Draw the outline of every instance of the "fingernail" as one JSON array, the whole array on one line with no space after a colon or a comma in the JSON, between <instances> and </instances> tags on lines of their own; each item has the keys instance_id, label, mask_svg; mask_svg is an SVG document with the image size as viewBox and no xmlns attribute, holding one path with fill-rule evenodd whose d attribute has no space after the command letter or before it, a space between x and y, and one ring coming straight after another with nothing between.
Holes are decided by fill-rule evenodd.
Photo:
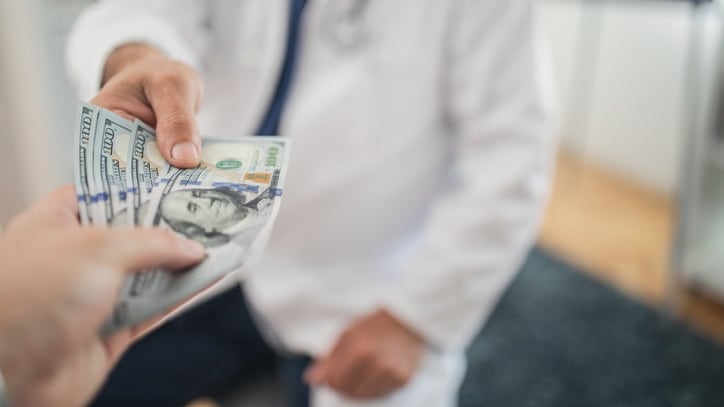
<instances>
[{"instance_id":1,"label":"fingernail","mask_svg":"<svg viewBox=\"0 0 724 407\"><path fill-rule=\"evenodd\" d=\"M172 159L179 161L190 162L196 163L199 159L199 155L198 151L196 147L193 143L187 142L183 142L177 144L173 146L171 153Z\"/></svg>"}]
</instances>

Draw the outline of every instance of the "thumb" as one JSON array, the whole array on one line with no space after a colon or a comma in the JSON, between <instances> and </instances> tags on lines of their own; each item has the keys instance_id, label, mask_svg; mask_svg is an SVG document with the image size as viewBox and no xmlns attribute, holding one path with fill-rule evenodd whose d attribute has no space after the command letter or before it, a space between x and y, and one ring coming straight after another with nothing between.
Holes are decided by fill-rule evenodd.
<instances>
[{"instance_id":1,"label":"thumb","mask_svg":"<svg viewBox=\"0 0 724 407\"><path fill-rule=\"evenodd\" d=\"M147 91L147 95L156 117L156 126L157 140L161 153L172 165L182 168L188 168L197 166L200 160L201 142L195 119L195 111L199 104L201 97L200 81L190 73L168 78Z\"/></svg>"},{"instance_id":2,"label":"thumb","mask_svg":"<svg viewBox=\"0 0 724 407\"><path fill-rule=\"evenodd\" d=\"M322 359L317 361L308 368L306 370L304 373L304 380L308 385L313 386L318 386L323 385L327 380L328 372L328 363L326 359Z\"/></svg>"},{"instance_id":3,"label":"thumb","mask_svg":"<svg viewBox=\"0 0 724 407\"><path fill-rule=\"evenodd\" d=\"M112 250L108 252L113 258L112 263L126 272L132 272L144 269L158 267L176 270L195 265L205 257L205 249L201 244L165 230L157 229L109 229L108 241L111 242Z\"/></svg>"}]
</instances>

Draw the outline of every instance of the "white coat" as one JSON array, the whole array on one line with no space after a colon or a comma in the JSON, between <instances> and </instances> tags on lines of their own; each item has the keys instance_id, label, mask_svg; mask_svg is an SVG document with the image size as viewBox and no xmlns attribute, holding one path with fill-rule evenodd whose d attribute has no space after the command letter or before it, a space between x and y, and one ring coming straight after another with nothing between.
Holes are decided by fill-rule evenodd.
<instances>
[{"instance_id":1,"label":"white coat","mask_svg":"<svg viewBox=\"0 0 724 407\"><path fill-rule=\"evenodd\" d=\"M453 406L464 369L463 349L478 331L517 270L535 238L548 189L553 146L547 70L535 36L533 10L529 0L371 0L351 25L350 46L341 45L339 10L348 10L354 0L310 0L303 16L297 68L279 133L292 139L292 157L279 216L265 257L245 281L248 298L269 332L291 350L319 356L329 351L339 333L357 317L382 306L423 336L430 347L420 370L407 387L382 400L354 403L324 389L313 392L315 406ZM83 99L96 94L105 58L115 47L128 42L147 42L198 68L205 81L205 100L198 118L203 135L248 135L256 130L272 97L284 55L288 15L288 0L107 0L96 3L82 14L69 38L68 66Z\"/></svg>"}]
</instances>

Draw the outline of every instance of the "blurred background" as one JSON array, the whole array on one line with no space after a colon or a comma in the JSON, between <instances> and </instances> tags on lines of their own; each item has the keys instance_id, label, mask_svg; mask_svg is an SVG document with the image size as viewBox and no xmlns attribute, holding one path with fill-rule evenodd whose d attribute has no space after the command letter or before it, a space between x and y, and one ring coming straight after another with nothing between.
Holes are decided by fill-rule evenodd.
<instances>
[{"instance_id":1,"label":"blurred background","mask_svg":"<svg viewBox=\"0 0 724 407\"><path fill-rule=\"evenodd\" d=\"M538 245L571 265L578 271L653 309L668 312L695 331L716 343L724 343L724 268L720 260L724 255L724 158L719 109L722 68L722 5L717 2L658 0L543 0L536 2L542 31L546 34L555 71L561 116L555 185ZM0 222L4 222L20 208L56 184L73 182L71 144L76 97L66 79L64 67L64 40L77 14L90 0L43 0L34 14L39 21L30 35L40 36L48 62L35 67L39 85L53 87L54 99L40 101L51 107L52 116L33 119L32 112L14 113L11 100L0 99L0 116L0 122L39 127L37 140L16 139L11 131L1 133L0 168L3 174L0 186L6 193L0 203ZM0 90L5 94L46 95L36 90L7 92L14 85L0 78ZM20 22L4 21L2 30L23 30ZM3 61L3 69L13 69L11 62ZM4 51L15 45L3 43Z\"/></svg>"}]
</instances>

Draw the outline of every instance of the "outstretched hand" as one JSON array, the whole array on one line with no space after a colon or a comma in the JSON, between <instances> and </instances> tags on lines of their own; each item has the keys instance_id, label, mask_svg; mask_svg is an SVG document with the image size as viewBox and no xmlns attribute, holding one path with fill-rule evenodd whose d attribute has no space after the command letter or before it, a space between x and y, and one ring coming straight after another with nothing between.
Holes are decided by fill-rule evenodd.
<instances>
[{"instance_id":1,"label":"outstretched hand","mask_svg":"<svg viewBox=\"0 0 724 407\"><path fill-rule=\"evenodd\" d=\"M103 76L103 85L99 94L90 102L132 120L137 118L156 128L156 136L161 153L168 162L179 168L190 168L199 164L201 147L201 142L194 115L201 105L203 91L201 78L194 69L178 61L172 60L153 47L140 44L129 44L116 49L107 59Z\"/></svg>"},{"instance_id":2,"label":"outstretched hand","mask_svg":"<svg viewBox=\"0 0 724 407\"><path fill-rule=\"evenodd\" d=\"M413 377L418 367L425 345L420 337L383 309L367 316L352 324L340 337L331 352L309 368L305 374L306 381L312 386L327 386L348 397L356 399L369 399L383 397L407 384Z\"/></svg>"},{"instance_id":3,"label":"outstretched hand","mask_svg":"<svg viewBox=\"0 0 724 407\"><path fill-rule=\"evenodd\" d=\"M127 273L152 267L183 268L193 265L204 257L204 247L164 230L83 228L79 225L76 200L73 188L67 187L53 193L14 219L0 240L0 368L13 406L79 406L88 402L103 382L108 372L133 339L134 331L126 330L103 340L98 335L101 326L111 313L119 289Z\"/></svg>"}]
</instances>

